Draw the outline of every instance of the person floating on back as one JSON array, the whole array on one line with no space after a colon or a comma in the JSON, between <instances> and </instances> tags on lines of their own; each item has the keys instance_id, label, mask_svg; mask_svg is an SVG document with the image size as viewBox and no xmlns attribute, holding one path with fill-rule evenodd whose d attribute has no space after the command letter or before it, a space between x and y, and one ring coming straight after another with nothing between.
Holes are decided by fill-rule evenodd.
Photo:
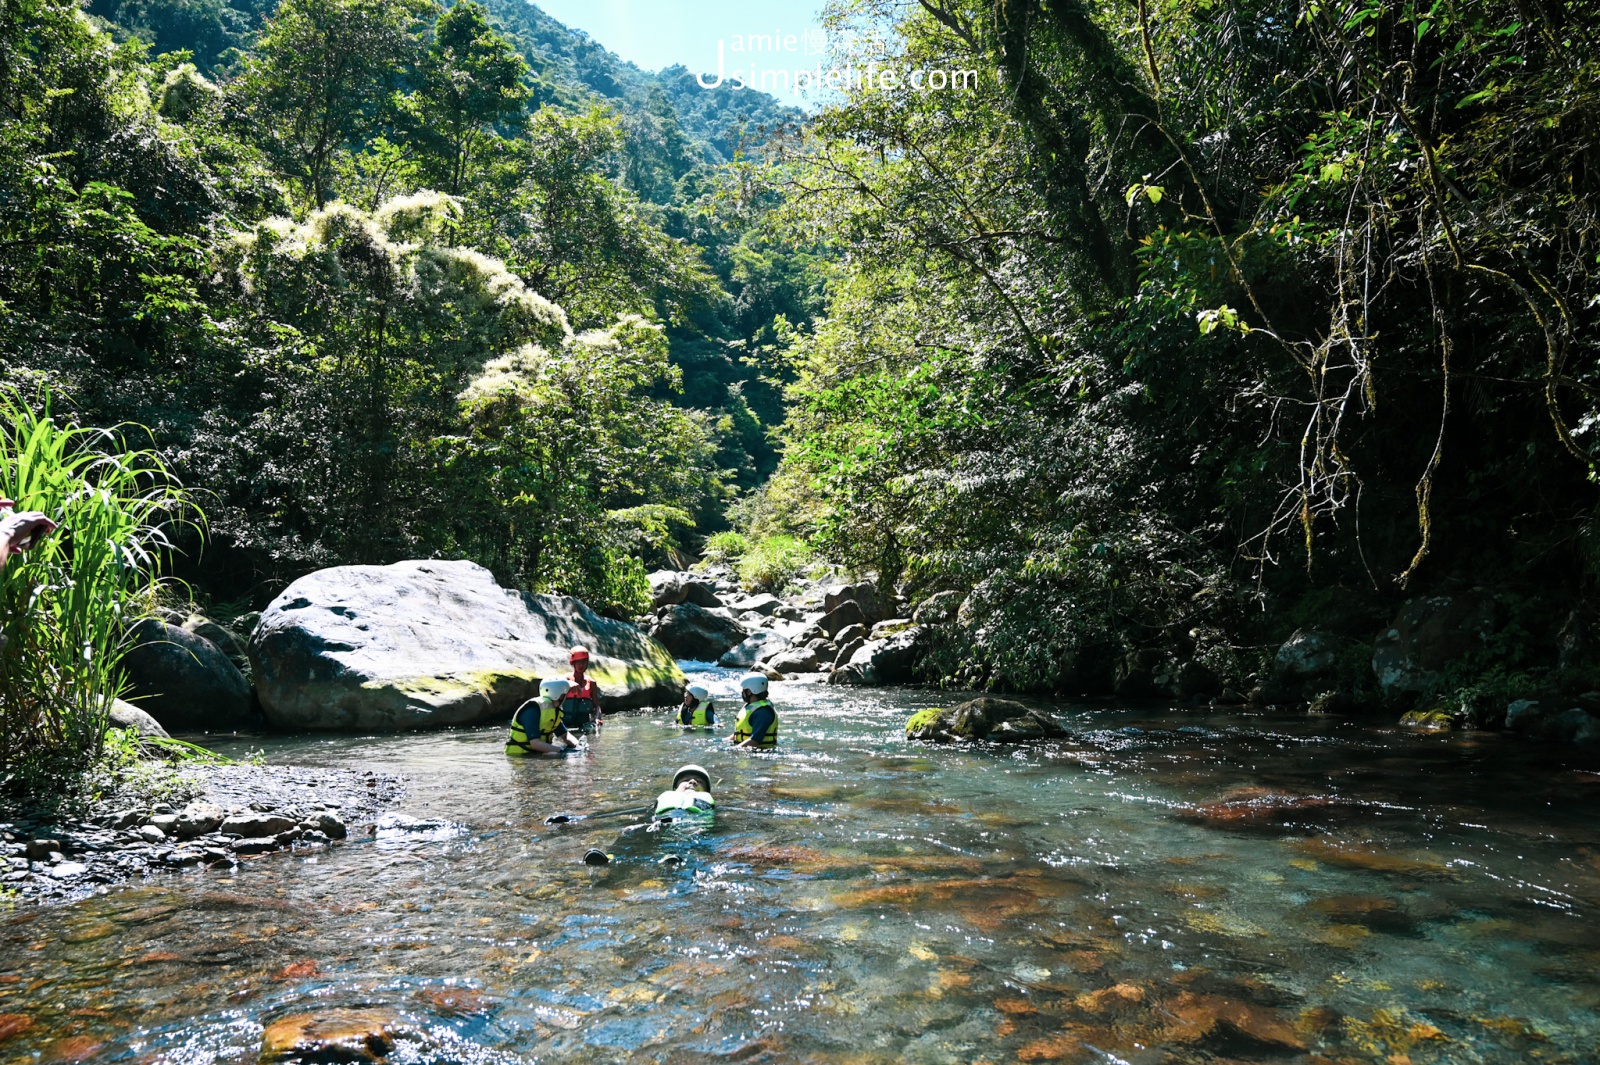
<instances>
[{"instance_id":1,"label":"person floating on back","mask_svg":"<svg viewBox=\"0 0 1600 1065\"><path fill-rule=\"evenodd\" d=\"M748 673L740 679L741 693L744 705L734 725L734 732L728 739L736 748L771 749L776 747L778 739L778 723L776 711L767 697L768 679L760 673Z\"/></svg>"},{"instance_id":2,"label":"person floating on back","mask_svg":"<svg viewBox=\"0 0 1600 1065\"><path fill-rule=\"evenodd\" d=\"M569 689L561 703L563 717L567 730L580 731L592 725L599 725L604 722L599 686L586 676L590 663L590 652L582 646L574 646L570 653L571 675L568 679Z\"/></svg>"},{"instance_id":3,"label":"person floating on back","mask_svg":"<svg viewBox=\"0 0 1600 1065\"><path fill-rule=\"evenodd\" d=\"M549 678L541 682L538 696L525 702L513 715L505 750L506 755L561 754L577 748L578 744L569 733L562 718L561 701L571 685L565 678Z\"/></svg>"},{"instance_id":4,"label":"person floating on back","mask_svg":"<svg viewBox=\"0 0 1600 1065\"><path fill-rule=\"evenodd\" d=\"M691 764L681 767L673 777L672 789L658 795L653 816L653 821L690 821L703 824L713 823L715 812L715 800L710 792L711 782L708 772L698 765Z\"/></svg>"},{"instance_id":5,"label":"person floating on back","mask_svg":"<svg viewBox=\"0 0 1600 1065\"><path fill-rule=\"evenodd\" d=\"M714 704L710 698L708 691L703 685L693 684L686 688L684 699L678 713L678 724L687 727L713 727L717 724Z\"/></svg>"}]
</instances>

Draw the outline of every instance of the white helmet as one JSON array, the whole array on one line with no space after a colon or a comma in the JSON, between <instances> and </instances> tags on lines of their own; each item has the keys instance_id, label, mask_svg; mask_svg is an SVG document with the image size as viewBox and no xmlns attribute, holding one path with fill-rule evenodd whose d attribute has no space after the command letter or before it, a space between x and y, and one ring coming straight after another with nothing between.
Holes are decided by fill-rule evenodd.
<instances>
[{"instance_id":1,"label":"white helmet","mask_svg":"<svg viewBox=\"0 0 1600 1065\"><path fill-rule=\"evenodd\" d=\"M740 680L740 688L744 691L748 691L757 696L764 695L768 690L768 680L766 676L760 673L753 672L745 674Z\"/></svg>"},{"instance_id":2,"label":"white helmet","mask_svg":"<svg viewBox=\"0 0 1600 1065\"><path fill-rule=\"evenodd\" d=\"M692 684L687 687L687 693L693 697L696 701L704 701L708 699L709 695L708 689L704 686L699 684Z\"/></svg>"},{"instance_id":3,"label":"white helmet","mask_svg":"<svg viewBox=\"0 0 1600 1065\"><path fill-rule=\"evenodd\" d=\"M539 688L539 694L541 698L560 699L565 696L571 687L571 683L566 678L552 677L542 681Z\"/></svg>"}]
</instances>

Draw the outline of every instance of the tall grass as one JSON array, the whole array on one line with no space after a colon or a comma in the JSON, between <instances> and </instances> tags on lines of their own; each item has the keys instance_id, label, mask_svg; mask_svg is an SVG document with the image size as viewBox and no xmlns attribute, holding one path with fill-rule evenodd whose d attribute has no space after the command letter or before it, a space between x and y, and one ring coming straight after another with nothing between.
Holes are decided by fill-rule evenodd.
<instances>
[{"instance_id":1,"label":"tall grass","mask_svg":"<svg viewBox=\"0 0 1600 1065\"><path fill-rule=\"evenodd\" d=\"M121 431L64 425L54 417L48 392L31 405L14 393L0 393L0 494L15 500L18 510L42 510L61 526L26 555L11 557L0 577L0 799L42 798L65 787L100 754L111 703L123 688L124 635L159 578L171 531L179 524L201 520L159 453L128 447Z\"/></svg>"}]
</instances>

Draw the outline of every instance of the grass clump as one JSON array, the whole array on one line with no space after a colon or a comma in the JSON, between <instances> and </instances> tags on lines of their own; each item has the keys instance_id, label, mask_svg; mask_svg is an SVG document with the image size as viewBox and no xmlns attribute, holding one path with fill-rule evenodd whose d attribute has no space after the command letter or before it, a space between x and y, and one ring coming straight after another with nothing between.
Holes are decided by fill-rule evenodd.
<instances>
[{"instance_id":1,"label":"grass clump","mask_svg":"<svg viewBox=\"0 0 1600 1065\"><path fill-rule=\"evenodd\" d=\"M126 445L122 432L59 424L46 392L33 407L14 394L0 397L0 494L15 500L19 510L42 510L61 527L26 555L12 558L0 573L0 798L36 798L65 791L101 756L111 703L125 685L121 668L128 624L143 612L159 579L174 526L199 519L160 454Z\"/></svg>"},{"instance_id":2,"label":"grass clump","mask_svg":"<svg viewBox=\"0 0 1600 1065\"><path fill-rule=\"evenodd\" d=\"M703 562L730 564L735 563L750 549L750 542L746 536L736 531L729 530L716 533L707 538L703 546L702 557Z\"/></svg>"},{"instance_id":3,"label":"grass clump","mask_svg":"<svg viewBox=\"0 0 1600 1065\"><path fill-rule=\"evenodd\" d=\"M778 534L763 538L751 544L737 562L736 567L741 584L748 592L779 592L805 569L813 559L813 550L805 541L790 535Z\"/></svg>"}]
</instances>

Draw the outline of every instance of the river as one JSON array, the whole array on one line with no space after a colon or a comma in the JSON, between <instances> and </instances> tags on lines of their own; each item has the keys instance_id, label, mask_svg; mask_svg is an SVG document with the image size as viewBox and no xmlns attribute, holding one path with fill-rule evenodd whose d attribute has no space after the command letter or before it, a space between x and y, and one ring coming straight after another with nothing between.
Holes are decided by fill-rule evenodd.
<instances>
[{"instance_id":1,"label":"river","mask_svg":"<svg viewBox=\"0 0 1600 1065\"><path fill-rule=\"evenodd\" d=\"M1266 1061L1424 1063L1600 1061L1600 766L1554 762L1532 745L1492 735L1415 735L1327 718L1057 707L1083 736L1051 747L944 749L907 745L900 730L910 709L956 701L950 693L846 689L802 682L775 684L783 744L777 755L733 754L710 734L673 729L659 716L614 716L585 753L554 762L506 759L498 729L369 737L256 737L223 744L224 751L263 748L269 762L361 766L405 776L408 795L376 834L319 854L250 860L233 873L179 872L66 906L14 913L1 929L0 1061L255 1062L268 1023L301 1014L378 1018L397 1040L389 1061L694 1062ZM599 818L550 829L544 816L648 803L680 763L709 766L721 808L714 829L620 834L628 818ZM725 707L735 675L702 669ZM614 853L612 865L592 869L579 858L592 845Z\"/></svg>"}]
</instances>

